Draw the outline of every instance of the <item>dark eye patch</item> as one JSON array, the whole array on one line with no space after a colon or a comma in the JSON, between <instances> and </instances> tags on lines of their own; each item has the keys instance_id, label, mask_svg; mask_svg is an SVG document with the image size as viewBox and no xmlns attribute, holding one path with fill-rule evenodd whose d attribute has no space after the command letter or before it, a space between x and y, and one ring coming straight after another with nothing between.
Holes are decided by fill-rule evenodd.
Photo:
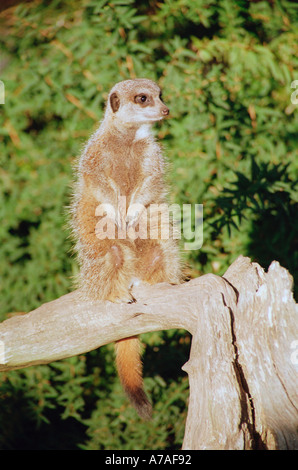
<instances>
[{"instance_id":1,"label":"dark eye patch","mask_svg":"<svg viewBox=\"0 0 298 470\"><path fill-rule=\"evenodd\" d=\"M136 95L134 98L135 103L141 104L142 105L149 104L150 100L148 96L142 93L143 94Z\"/></svg>"}]
</instances>

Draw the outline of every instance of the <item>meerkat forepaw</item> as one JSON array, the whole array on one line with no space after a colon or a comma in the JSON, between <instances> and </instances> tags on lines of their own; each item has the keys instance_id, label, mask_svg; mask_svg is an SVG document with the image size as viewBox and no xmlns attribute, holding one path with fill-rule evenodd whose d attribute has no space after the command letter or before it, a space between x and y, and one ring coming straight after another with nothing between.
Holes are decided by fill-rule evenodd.
<instances>
[{"instance_id":1,"label":"meerkat forepaw","mask_svg":"<svg viewBox=\"0 0 298 470\"><path fill-rule=\"evenodd\" d=\"M117 212L115 219L115 224L119 230L123 231L121 230L125 229L125 218L123 214L119 211Z\"/></svg>"},{"instance_id":2,"label":"meerkat forepaw","mask_svg":"<svg viewBox=\"0 0 298 470\"><path fill-rule=\"evenodd\" d=\"M138 223L142 221L142 217L144 216L145 212L145 207L140 204L132 204L128 209L127 214L125 219L126 225L127 230L132 227L135 227ZM138 206L136 207L133 206Z\"/></svg>"},{"instance_id":3,"label":"meerkat forepaw","mask_svg":"<svg viewBox=\"0 0 298 470\"><path fill-rule=\"evenodd\" d=\"M136 213L132 215L128 215L125 220L126 224L126 229L128 230L130 228L135 226L138 221L139 217L139 211L136 212Z\"/></svg>"}]
</instances>

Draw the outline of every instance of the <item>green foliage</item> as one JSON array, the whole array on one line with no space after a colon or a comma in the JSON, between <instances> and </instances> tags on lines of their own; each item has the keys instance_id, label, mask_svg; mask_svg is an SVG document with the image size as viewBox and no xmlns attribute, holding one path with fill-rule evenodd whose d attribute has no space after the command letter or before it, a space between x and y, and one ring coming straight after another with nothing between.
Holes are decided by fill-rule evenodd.
<instances>
[{"instance_id":1,"label":"green foliage","mask_svg":"<svg viewBox=\"0 0 298 470\"><path fill-rule=\"evenodd\" d=\"M11 312L28 311L71 290L77 264L72 255L65 208L68 204L71 191L72 166L83 144L95 129L103 114L104 101L111 86L119 80L138 76L158 80L163 88L164 101L170 106L172 119L163 122L157 129L158 136L162 138L171 166L169 177L172 187L171 197L173 202L204 205L204 242L200 251L187 251L184 255L194 275L211 272L221 275L239 254L250 256L266 268L275 258L297 278L297 105L291 103L291 82L297 78L297 4L289 1L173 0L136 2L132 0L80 0L47 2L40 0L22 4L1 14L0 30L1 46L0 79L5 83L5 105L0 105L0 219L1 258L0 263L0 316L2 320ZM83 356L52 364L4 374L0 377L0 449L73 449L175 449L181 446L185 421L187 397L187 378L179 369L188 358L189 338L184 331L145 335L145 383L154 405L154 417L151 423L142 423L124 397L115 373L112 344Z\"/></svg>"}]
</instances>

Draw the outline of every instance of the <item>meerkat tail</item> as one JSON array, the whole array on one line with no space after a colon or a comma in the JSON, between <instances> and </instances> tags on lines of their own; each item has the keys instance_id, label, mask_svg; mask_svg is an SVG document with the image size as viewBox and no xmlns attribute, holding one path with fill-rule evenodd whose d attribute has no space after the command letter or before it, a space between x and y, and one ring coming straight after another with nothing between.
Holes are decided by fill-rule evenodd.
<instances>
[{"instance_id":1,"label":"meerkat tail","mask_svg":"<svg viewBox=\"0 0 298 470\"><path fill-rule=\"evenodd\" d=\"M119 376L122 385L126 393L132 404L136 409L140 417L147 420L151 418L152 412L152 407L145 393L143 386L142 369L142 365L140 351L140 341L138 337L134 337L121 340L115 343L116 353L116 363Z\"/></svg>"}]
</instances>

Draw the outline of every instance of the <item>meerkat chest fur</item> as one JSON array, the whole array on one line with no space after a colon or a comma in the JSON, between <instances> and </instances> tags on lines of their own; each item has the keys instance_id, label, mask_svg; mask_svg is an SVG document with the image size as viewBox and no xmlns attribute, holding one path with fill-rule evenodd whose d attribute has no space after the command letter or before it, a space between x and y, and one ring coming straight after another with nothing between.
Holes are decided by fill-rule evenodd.
<instances>
[{"instance_id":1,"label":"meerkat chest fur","mask_svg":"<svg viewBox=\"0 0 298 470\"><path fill-rule=\"evenodd\" d=\"M151 135L149 135L145 138L139 139L125 137L121 135L108 136L109 141L106 147L106 158L107 164L105 170L106 175L114 181L122 196L128 197L135 191L136 187L142 185L143 181L152 174L160 167L162 162L160 152ZM160 158L160 162L156 161Z\"/></svg>"}]
</instances>

